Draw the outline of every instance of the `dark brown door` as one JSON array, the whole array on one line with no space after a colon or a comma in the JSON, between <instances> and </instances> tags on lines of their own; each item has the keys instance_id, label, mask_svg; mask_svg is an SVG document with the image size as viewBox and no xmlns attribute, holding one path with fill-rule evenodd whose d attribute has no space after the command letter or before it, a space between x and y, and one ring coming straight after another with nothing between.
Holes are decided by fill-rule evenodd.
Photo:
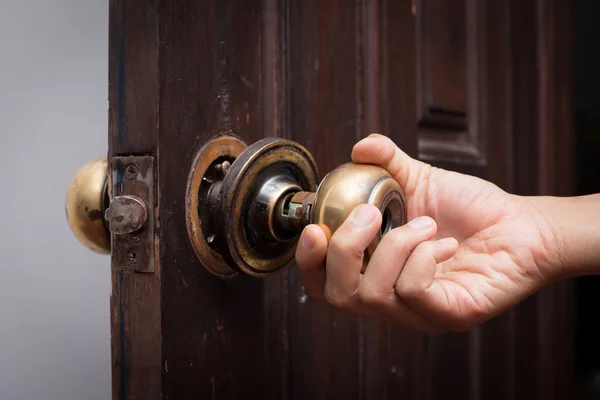
<instances>
[{"instance_id":1,"label":"dark brown door","mask_svg":"<svg viewBox=\"0 0 600 400\"><path fill-rule=\"evenodd\" d=\"M187 176L196 152L213 136L235 134L250 143L267 136L285 137L305 145L315 157L322 175L349 159L352 145L372 131L387 135L411 155L446 168L483 177L512 192L524 194L569 194L570 142L570 6L567 0L274 0L221 1L110 0L110 156L153 155L156 173L155 272L133 272L122 261L113 260L112 322L113 398L123 399L272 398L409 399L567 399L571 382L570 289L566 283L548 288L505 315L465 333L429 337L397 326L361 319L308 299L293 267L265 280L243 276L224 281L208 273L197 260L186 233L184 200Z\"/></svg>"}]
</instances>

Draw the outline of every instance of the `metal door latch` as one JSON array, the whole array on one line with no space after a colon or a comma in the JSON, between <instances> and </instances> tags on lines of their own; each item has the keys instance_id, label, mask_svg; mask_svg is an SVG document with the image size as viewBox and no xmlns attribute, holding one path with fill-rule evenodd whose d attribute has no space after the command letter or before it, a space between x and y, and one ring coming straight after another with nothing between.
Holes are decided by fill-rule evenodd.
<instances>
[{"instance_id":1,"label":"metal door latch","mask_svg":"<svg viewBox=\"0 0 600 400\"><path fill-rule=\"evenodd\" d=\"M105 212L107 227L111 233L113 266L119 269L150 273L154 272L154 176L154 159L150 156L118 156L112 158L110 182L110 203Z\"/></svg>"},{"instance_id":2,"label":"metal door latch","mask_svg":"<svg viewBox=\"0 0 600 400\"><path fill-rule=\"evenodd\" d=\"M66 202L67 219L70 227L80 242L90 249L101 254L112 254L112 265L116 270L152 273L155 269L154 228L155 224L154 159L150 156L114 156L111 161L110 174L106 158L94 160L84 165L76 174L68 191Z\"/></svg>"}]
</instances>

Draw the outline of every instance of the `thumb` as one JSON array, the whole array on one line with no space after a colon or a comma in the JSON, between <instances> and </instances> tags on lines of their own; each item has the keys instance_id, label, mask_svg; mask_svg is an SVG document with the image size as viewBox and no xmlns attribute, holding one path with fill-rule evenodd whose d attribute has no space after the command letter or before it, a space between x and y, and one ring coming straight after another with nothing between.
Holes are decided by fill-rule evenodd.
<instances>
[{"instance_id":1,"label":"thumb","mask_svg":"<svg viewBox=\"0 0 600 400\"><path fill-rule=\"evenodd\" d=\"M370 164L378 165L386 169L402 187L409 198L413 193L419 178L423 176L422 171L430 166L418 160L412 158L395 145L395 143L388 137L378 134L372 134L357 143L353 148L352 155L352 160L357 163Z\"/></svg>"}]
</instances>

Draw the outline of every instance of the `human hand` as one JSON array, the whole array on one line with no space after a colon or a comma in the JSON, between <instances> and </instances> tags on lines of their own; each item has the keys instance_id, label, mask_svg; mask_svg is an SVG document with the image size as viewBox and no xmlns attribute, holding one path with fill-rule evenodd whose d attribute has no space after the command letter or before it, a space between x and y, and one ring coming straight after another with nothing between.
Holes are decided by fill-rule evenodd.
<instances>
[{"instance_id":1,"label":"human hand","mask_svg":"<svg viewBox=\"0 0 600 400\"><path fill-rule=\"evenodd\" d=\"M403 152L389 139L380 135L371 135L355 145L351 156L354 162L380 165L393 175L404 191L407 203L408 224L389 231L382 239L365 270L361 273L364 251L380 228L382 219L378 209L370 205L358 206L328 242L325 233L316 225L308 225L303 232L296 253L297 266L307 294L312 298L325 300L335 306L369 318L386 319L429 333L466 330L507 310L550 282L555 275L550 260L552 232L544 216L530 200L509 194L493 184L478 178L440 169L411 158Z\"/></svg>"}]
</instances>

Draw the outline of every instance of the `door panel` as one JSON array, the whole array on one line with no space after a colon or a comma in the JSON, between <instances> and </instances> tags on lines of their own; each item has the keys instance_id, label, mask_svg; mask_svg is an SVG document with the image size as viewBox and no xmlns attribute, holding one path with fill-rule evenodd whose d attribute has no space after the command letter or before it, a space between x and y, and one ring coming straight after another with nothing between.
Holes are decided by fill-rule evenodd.
<instances>
[{"instance_id":1,"label":"door panel","mask_svg":"<svg viewBox=\"0 0 600 400\"><path fill-rule=\"evenodd\" d=\"M360 22L360 10L356 2L311 0L300 2L291 2L289 13L289 80L282 83L288 89L290 102L288 128L290 138L306 146L316 159L321 177L336 166L348 161L352 146L361 133L359 76L360 72L357 50L360 37L357 33ZM290 387L296 389L291 391L290 398L294 399L340 397L353 397L363 389L364 381L360 364L360 342L364 335L358 319L342 312L335 311L323 304L308 300L294 271L290 271L290 337Z\"/></svg>"},{"instance_id":2,"label":"door panel","mask_svg":"<svg viewBox=\"0 0 600 400\"><path fill-rule=\"evenodd\" d=\"M158 37L159 33L158 14L158 0L145 2L110 1L109 44L109 112L108 157L135 154L147 154L156 156L158 148L158 118L159 80ZM133 272L130 266L112 258L112 287L110 299L111 317L112 385L113 399L156 398L161 389L162 364L161 353L161 264L155 254L155 273L143 274ZM113 253L129 254L128 249L114 249ZM159 227L156 220L154 226Z\"/></svg>"},{"instance_id":3,"label":"door panel","mask_svg":"<svg viewBox=\"0 0 600 400\"><path fill-rule=\"evenodd\" d=\"M414 101L410 101L414 88L411 77L414 73L413 62L401 62L413 56L410 38L414 38L413 23L410 8L406 2L376 2L318 1L290 2L288 29L289 66L287 72L288 79L279 85L289 91L288 123L290 137L306 146L315 157L322 176L340 164L349 161L353 145L370 132L382 132L393 135L410 152L417 146L414 131ZM290 283L290 332L291 398L353 398L360 396L379 398L401 394L423 397L427 387L424 383L426 340L424 336L382 323L366 321L333 309L326 304L308 300L294 270L288 272ZM406 40L401 44L389 38L402 37ZM398 56L388 57L390 47Z\"/></svg>"},{"instance_id":4,"label":"door panel","mask_svg":"<svg viewBox=\"0 0 600 400\"><path fill-rule=\"evenodd\" d=\"M445 69L446 65L454 63L461 64L468 77L464 91L467 99L463 130L441 120L434 126L421 123L419 135L419 156L440 167L481 177L492 181L504 189L512 190L512 133L510 107L511 97L511 58L510 5L506 2L466 1L460 12L465 14L455 19L463 23L464 63L460 61L461 51L455 51L457 61L450 57L445 62L439 59L437 69ZM514 362L514 340L518 333L514 331L513 314L510 312L465 333L447 335L433 338L430 346L434 397L444 398L446 392L456 393L457 398L472 398L500 399L511 398L513 391L511 368ZM440 363L441 358L447 362Z\"/></svg>"},{"instance_id":5,"label":"door panel","mask_svg":"<svg viewBox=\"0 0 600 400\"><path fill-rule=\"evenodd\" d=\"M467 65L475 50L467 42L467 38L473 38L472 32L475 25L472 14L467 15L467 2L470 9L476 7L476 3L470 0L419 0L416 14L417 26L417 66L419 86L418 92L419 104L419 123L423 126L446 128L465 129L468 125L468 92Z\"/></svg>"},{"instance_id":6,"label":"door panel","mask_svg":"<svg viewBox=\"0 0 600 400\"><path fill-rule=\"evenodd\" d=\"M263 313L263 297L264 281L243 276L238 279L224 280L210 275L198 261L190 246L185 223L185 195L188 172L196 153L208 139L217 135L235 134L250 143L264 136L264 93L262 89L261 31L262 15L258 2L231 3L219 1L159 2L160 36L159 170L160 222L159 243L162 283L162 328L163 396L175 399L190 396L236 398L253 395L259 397L265 393L262 377L281 374L277 365L270 366L265 360L276 359L285 360L285 354L278 354L277 341L266 336L265 328L271 325L270 315Z\"/></svg>"},{"instance_id":7,"label":"door panel","mask_svg":"<svg viewBox=\"0 0 600 400\"><path fill-rule=\"evenodd\" d=\"M417 62L417 118L419 129L419 155L422 159L430 161L445 161L461 164L486 164L484 145L481 129L480 108L486 95L485 88L485 56L485 23L488 3L474 0L418 0L416 9L417 35L416 58ZM503 14L496 15L491 14L490 18L501 19Z\"/></svg>"},{"instance_id":8,"label":"door panel","mask_svg":"<svg viewBox=\"0 0 600 400\"><path fill-rule=\"evenodd\" d=\"M555 9L568 10L562 0L527 2L424 0L330 0L167 1L111 0L110 31L110 109L109 156L150 153L156 160L157 215L155 237L156 269L153 274L138 274L113 259L113 290L111 298L114 399L250 398L346 398L351 399L550 398L541 383L566 374L569 367L555 360L570 353L566 329L559 334L548 333L568 323L568 288L558 286L470 332L429 337L391 324L361 319L307 298L294 267L262 280L242 275L224 280L209 274L197 259L187 236L184 198L188 174L197 151L212 137L233 134L250 144L265 136L285 137L303 144L315 156L321 177L349 159L354 143L373 131L388 135L407 153L441 167L490 179L504 189L529 194L566 191L564 174L549 182L546 177L554 172L547 160L557 141L567 144L569 110L561 108L554 121L563 131L542 130L543 122L554 111L553 100L541 97L553 87L565 102L569 95L558 66L537 79L538 67L551 61L559 65L569 47L547 32L559 26L565 36L568 28ZM550 42L556 47L551 57L544 51ZM557 388L565 391L569 383L565 377ZM531 187L541 179L546 186Z\"/></svg>"}]
</instances>

